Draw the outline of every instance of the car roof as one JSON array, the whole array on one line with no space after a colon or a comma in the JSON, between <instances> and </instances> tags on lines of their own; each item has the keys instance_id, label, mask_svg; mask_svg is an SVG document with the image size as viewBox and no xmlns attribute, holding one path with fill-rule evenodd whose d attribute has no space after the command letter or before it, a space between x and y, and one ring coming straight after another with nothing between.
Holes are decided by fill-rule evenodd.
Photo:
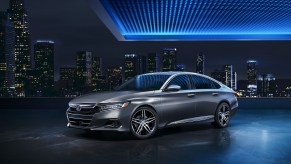
<instances>
[{"instance_id":1,"label":"car roof","mask_svg":"<svg viewBox=\"0 0 291 164\"><path fill-rule=\"evenodd\" d=\"M177 71L171 71L167 72L157 72L151 73L141 74L144 75L169 75L184 74L189 74L202 75L197 73L191 72L185 72L179 71L181 72Z\"/></svg>"},{"instance_id":2,"label":"car roof","mask_svg":"<svg viewBox=\"0 0 291 164\"><path fill-rule=\"evenodd\" d=\"M167 72L157 72L151 73L141 74L144 75L171 75L169 76L183 74L191 75L195 75L204 77L212 80L220 84L220 85L224 85L223 84L215 79L203 74L202 74L191 72L175 71L171 71Z\"/></svg>"}]
</instances>

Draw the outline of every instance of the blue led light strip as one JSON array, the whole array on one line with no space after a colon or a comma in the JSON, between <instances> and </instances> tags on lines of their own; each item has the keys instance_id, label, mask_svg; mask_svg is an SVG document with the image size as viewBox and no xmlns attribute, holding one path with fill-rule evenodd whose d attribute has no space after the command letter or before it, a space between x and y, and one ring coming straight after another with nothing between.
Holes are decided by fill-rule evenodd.
<instances>
[{"instance_id":1,"label":"blue led light strip","mask_svg":"<svg viewBox=\"0 0 291 164\"><path fill-rule=\"evenodd\" d=\"M99 0L108 13L125 40L225 40L254 40L258 39L273 40L282 40L291 39L291 0Z\"/></svg>"}]
</instances>

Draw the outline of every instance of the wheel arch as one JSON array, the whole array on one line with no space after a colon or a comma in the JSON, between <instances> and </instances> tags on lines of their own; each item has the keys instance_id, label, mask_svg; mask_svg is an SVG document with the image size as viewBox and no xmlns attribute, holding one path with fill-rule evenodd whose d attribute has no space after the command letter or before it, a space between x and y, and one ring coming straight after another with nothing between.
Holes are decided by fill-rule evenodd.
<instances>
[{"instance_id":1,"label":"wheel arch","mask_svg":"<svg viewBox=\"0 0 291 164\"><path fill-rule=\"evenodd\" d=\"M134 113L135 113L135 111L142 107L147 107L153 109L151 110L155 110L154 111L157 115L158 119L158 123L160 119L160 116L156 109L152 106L154 105L146 104L142 104L138 106L132 111L130 118L131 118ZM159 123L158 124L159 126Z\"/></svg>"},{"instance_id":2,"label":"wheel arch","mask_svg":"<svg viewBox=\"0 0 291 164\"><path fill-rule=\"evenodd\" d=\"M230 107L230 103L226 100L222 100L218 103L217 108L220 104L225 103L227 103Z\"/></svg>"},{"instance_id":3,"label":"wheel arch","mask_svg":"<svg viewBox=\"0 0 291 164\"><path fill-rule=\"evenodd\" d=\"M216 113L217 108L218 110L219 105L222 105L220 104L225 103L229 105L230 108L230 104L227 100L223 99L225 100L221 100L217 105L215 111ZM215 113L214 112L214 114L215 114Z\"/></svg>"},{"instance_id":4,"label":"wheel arch","mask_svg":"<svg viewBox=\"0 0 291 164\"><path fill-rule=\"evenodd\" d=\"M156 110L152 105L147 104L143 104L138 106L137 106L133 113L138 109L142 107L147 107L152 109L158 114Z\"/></svg>"}]
</instances>

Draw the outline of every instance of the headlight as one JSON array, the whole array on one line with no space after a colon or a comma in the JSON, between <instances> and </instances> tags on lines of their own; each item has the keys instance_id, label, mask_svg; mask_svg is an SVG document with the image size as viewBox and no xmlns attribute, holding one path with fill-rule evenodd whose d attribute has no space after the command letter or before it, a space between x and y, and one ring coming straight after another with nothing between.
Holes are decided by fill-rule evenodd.
<instances>
[{"instance_id":1,"label":"headlight","mask_svg":"<svg viewBox=\"0 0 291 164\"><path fill-rule=\"evenodd\" d=\"M119 103L113 104L101 105L100 108L101 111L105 110L114 109L126 108L129 104L129 102L124 102L126 103Z\"/></svg>"}]
</instances>

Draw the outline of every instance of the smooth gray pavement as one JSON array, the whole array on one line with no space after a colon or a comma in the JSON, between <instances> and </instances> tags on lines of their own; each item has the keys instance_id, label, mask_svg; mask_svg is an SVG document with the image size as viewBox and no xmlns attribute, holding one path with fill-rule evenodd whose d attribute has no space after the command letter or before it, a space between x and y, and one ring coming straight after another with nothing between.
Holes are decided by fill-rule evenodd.
<instances>
[{"instance_id":1,"label":"smooth gray pavement","mask_svg":"<svg viewBox=\"0 0 291 164\"><path fill-rule=\"evenodd\" d=\"M241 163L291 163L291 110L286 109L270 110L246 110L240 109L235 117L233 117L229 127L225 129L216 129L208 124L201 124L192 126L171 128L162 130L153 138L146 140L137 140L126 134L104 133L91 133L80 130L66 128L66 121L65 110L59 110L55 109L47 110L26 110L22 109L18 110L9 110L1 109L0 118L0 163L74 163L137 163L141 164L146 163Z\"/></svg>"}]
</instances>

